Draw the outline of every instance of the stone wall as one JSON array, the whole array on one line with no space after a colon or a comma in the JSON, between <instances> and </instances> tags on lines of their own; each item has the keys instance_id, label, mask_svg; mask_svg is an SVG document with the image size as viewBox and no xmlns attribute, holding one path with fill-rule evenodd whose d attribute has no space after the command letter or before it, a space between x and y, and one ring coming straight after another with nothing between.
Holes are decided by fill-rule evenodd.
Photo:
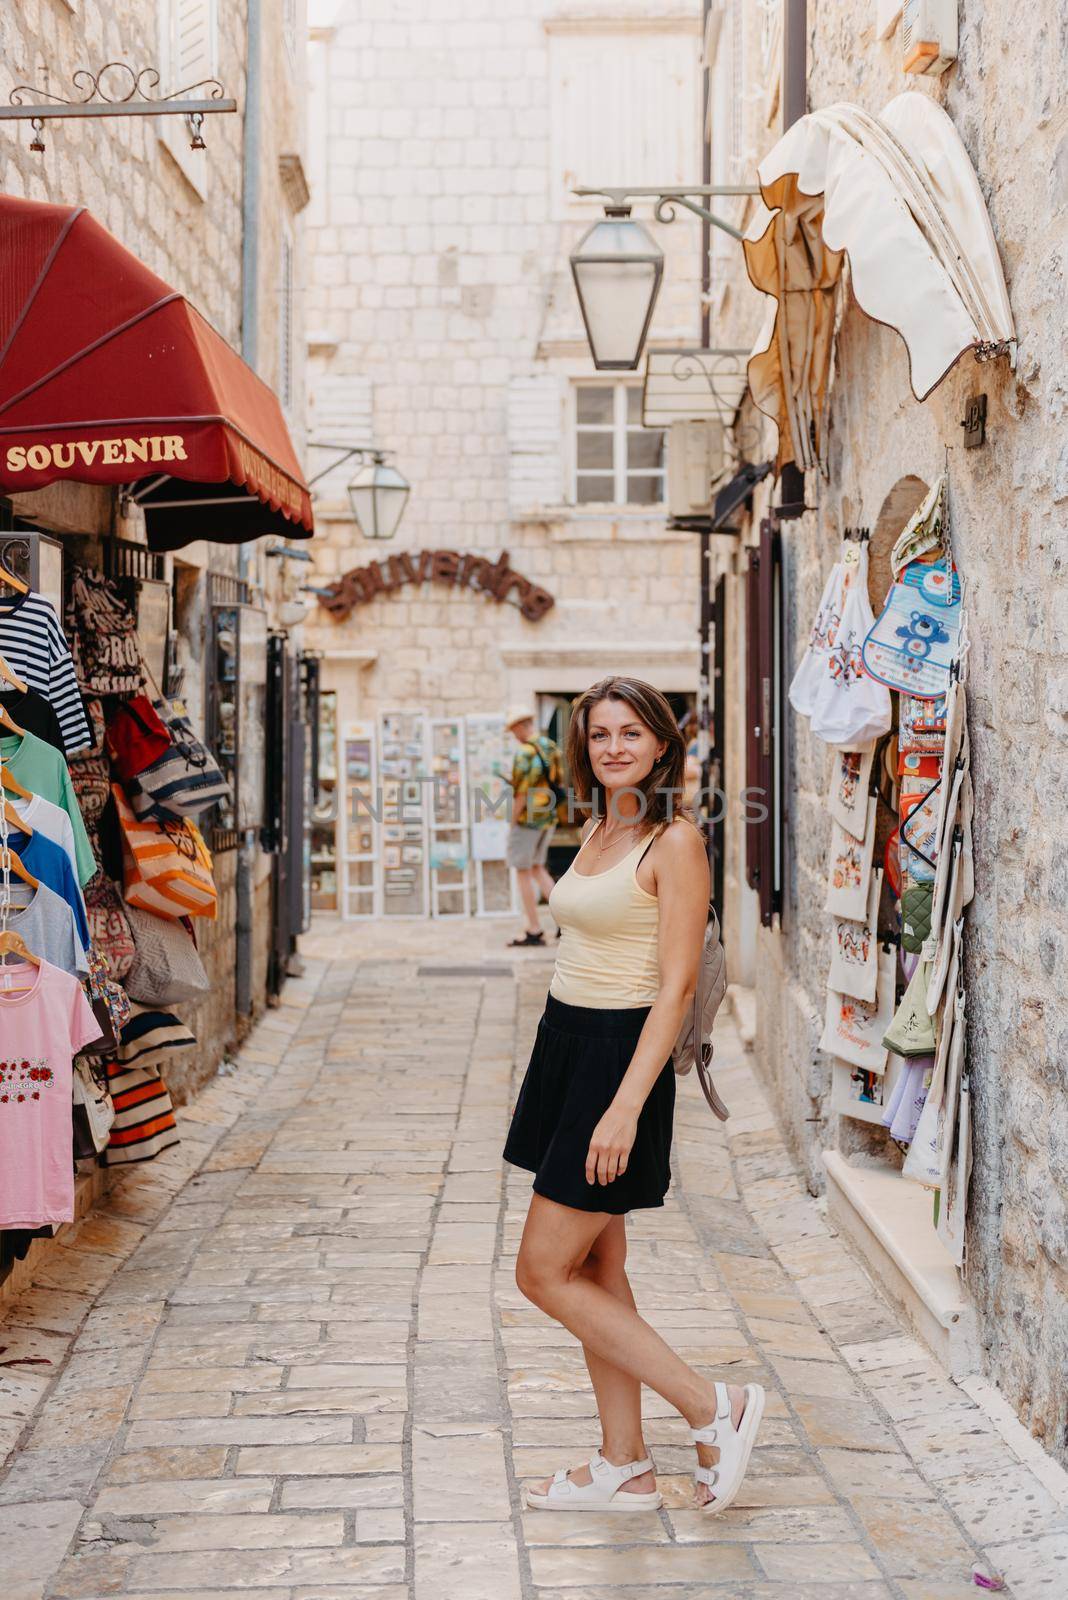
<instances>
[{"instance_id":1,"label":"stone wall","mask_svg":"<svg viewBox=\"0 0 1068 1600\"><path fill-rule=\"evenodd\" d=\"M912 398L903 342L847 302L838 345L828 481L819 486L819 512L783 527L788 593L788 676L800 658L825 576L845 525L875 526L896 484L909 474L929 483L948 469L952 543L965 583L972 644L968 684L975 793L976 897L967 918L967 971L974 1144L966 1280L979 1312L983 1365L1047 1449L1066 1459L1068 1232L1068 1030L1063 795L1067 781L1068 643L1061 536L1068 490L1068 453L1064 441L1067 339L1059 290L1064 265L1064 212L1068 194L1068 142L1056 84L1064 47L1062 7L1044 0L1029 10L1025 42L1011 9L962 7L960 62L941 78L913 80L900 73L900 40L876 41L870 4L810 5L810 106L851 99L873 113L906 87L934 95L952 117L976 166L1005 270L1020 343L1016 371L1003 359L978 368L967 356L922 406ZM846 1152L878 1146L893 1160L892 1145L829 1111L830 1063L818 1050L828 952L822 906L830 828L824 802L829 772L827 749L789 716L789 853L786 903L780 932L760 931L757 946L758 1050L788 1134L814 1188L822 1183L819 1152L835 1139ZM964 450L960 425L967 396L988 394L987 442L982 449Z\"/></svg>"}]
</instances>

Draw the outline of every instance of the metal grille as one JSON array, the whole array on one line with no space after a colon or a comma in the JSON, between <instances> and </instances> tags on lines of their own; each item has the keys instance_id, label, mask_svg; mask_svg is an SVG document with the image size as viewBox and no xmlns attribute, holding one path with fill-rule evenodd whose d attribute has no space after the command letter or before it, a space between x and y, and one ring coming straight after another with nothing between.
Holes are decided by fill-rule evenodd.
<instances>
[{"instance_id":1,"label":"metal grille","mask_svg":"<svg viewBox=\"0 0 1068 1600\"><path fill-rule=\"evenodd\" d=\"M209 600L211 605L234 605L250 603L251 594L249 581L234 574L209 572Z\"/></svg>"},{"instance_id":2,"label":"metal grille","mask_svg":"<svg viewBox=\"0 0 1068 1600\"><path fill-rule=\"evenodd\" d=\"M104 542L107 575L114 579L130 578L136 580L162 582L166 580L165 558L163 554L151 550L146 546L131 541L113 538Z\"/></svg>"}]
</instances>

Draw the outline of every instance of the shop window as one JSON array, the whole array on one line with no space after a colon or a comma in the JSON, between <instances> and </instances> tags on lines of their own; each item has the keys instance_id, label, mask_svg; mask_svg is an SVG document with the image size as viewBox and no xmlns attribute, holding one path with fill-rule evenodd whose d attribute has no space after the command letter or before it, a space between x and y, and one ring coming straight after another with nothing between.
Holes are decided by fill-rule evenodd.
<instances>
[{"instance_id":1,"label":"shop window","mask_svg":"<svg viewBox=\"0 0 1068 1600\"><path fill-rule=\"evenodd\" d=\"M746 582L746 783L748 791L746 811L746 878L750 887L758 893L762 924L768 927L783 910L785 786L785 686L783 672L783 612L781 534L774 518L761 521L760 543L749 550Z\"/></svg>"},{"instance_id":2,"label":"shop window","mask_svg":"<svg viewBox=\"0 0 1068 1600\"><path fill-rule=\"evenodd\" d=\"M337 691L319 689L317 697L317 715L312 723L313 734L312 773L312 801L310 851L310 892L312 909L336 911L338 907L337 811L338 801L337 740Z\"/></svg>"},{"instance_id":3,"label":"shop window","mask_svg":"<svg viewBox=\"0 0 1068 1600\"><path fill-rule=\"evenodd\" d=\"M267 627L265 610L247 603L248 585L242 580L227 574L209 574L211 611L207 679L208 741L232 788L231 800L219 803L213 849L233 848L244 830L261 828L265 819L265 742L267 682Z\"/></svg>"},{"instance_id":4,"label":"shop window","mask_svg":"<svg viewBox=\"0 0 1068 1600\"><path fill-rule=\"evenodd\" d=\"M574 503L659 506L664 500L666 437L664 430L644 428L641 423L642 390L627 383L608 384L578 384L575 389L574 474Z\"/></svg>"}]
</instances>

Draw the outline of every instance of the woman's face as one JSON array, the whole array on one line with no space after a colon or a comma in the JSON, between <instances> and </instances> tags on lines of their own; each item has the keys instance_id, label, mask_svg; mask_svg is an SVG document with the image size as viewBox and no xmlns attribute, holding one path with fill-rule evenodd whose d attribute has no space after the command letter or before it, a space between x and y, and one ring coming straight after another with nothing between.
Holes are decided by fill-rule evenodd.
<instances>
[{"instance_id":1,"label":"woman's face","mask_svg":"<svg viewBox=\"0 0 1068 1600\"><path fill-rule=\"evenodd\" d=\"M588 752L595 780L607 791L636 786L648 775L666 747L626 702L606 699L595 703L590 712L588 727Z\"/></svg>"}]
</instances>

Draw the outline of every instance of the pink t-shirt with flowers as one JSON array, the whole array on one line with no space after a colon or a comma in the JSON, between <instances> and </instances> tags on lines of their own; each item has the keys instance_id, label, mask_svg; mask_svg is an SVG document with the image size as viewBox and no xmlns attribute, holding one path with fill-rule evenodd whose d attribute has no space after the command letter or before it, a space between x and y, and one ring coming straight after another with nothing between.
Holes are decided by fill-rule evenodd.
<instances>
[{"instance_id":1,"label":"pink t-shirt with flowers","mask_svg":"<svg viewBox=\"0 0 1068 1600\"><path fill-rule=\"evenodd\" d=\"M73 1219L72 1102L72 1059L85 1045L99 1038L101 1030L76 978L42 960L39 968L26 963L0 964L0 1228L35 1228Z\"/></svg>"}]
</instances>

